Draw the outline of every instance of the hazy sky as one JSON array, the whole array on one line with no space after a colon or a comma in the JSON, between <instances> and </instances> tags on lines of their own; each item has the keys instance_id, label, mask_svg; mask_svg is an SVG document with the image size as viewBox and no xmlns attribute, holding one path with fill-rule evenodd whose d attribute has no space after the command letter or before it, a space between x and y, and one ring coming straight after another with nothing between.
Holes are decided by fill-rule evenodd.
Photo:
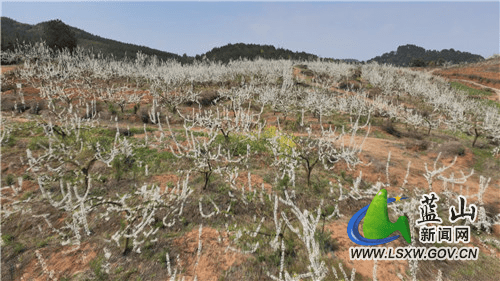
<instances>
[{"instance_id":1,"label":"hazy sky","mask_svg":"<svg viewBox=\"0 0 500 281\"><path fill-rule=\"evenodd\" d=\"M453 49L481 55L487 57L499 52L500 36L499 1L478 2L299 2L122 2L2 2L1 14L23 23L33 24L54 19L60 19L67 24L106 38L153 48L178 54L196 55L230 43L245 43L266 44L297 51L303 51L325 57L367 60L383 53L396 50L399 45L413 44L432 50Z\"/></svg>"}]
</instances>

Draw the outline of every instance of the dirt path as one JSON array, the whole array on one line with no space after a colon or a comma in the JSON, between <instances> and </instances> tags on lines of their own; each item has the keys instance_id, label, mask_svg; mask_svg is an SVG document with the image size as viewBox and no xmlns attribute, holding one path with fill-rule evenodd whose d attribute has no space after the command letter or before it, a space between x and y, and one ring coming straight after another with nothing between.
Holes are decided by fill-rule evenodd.
<instances>
[{"instance_id":1,"label":"dirt path","mask_svg":"<svg viewBox=\"0 0 500 281\"><path fill-rule=\"evenodd\" d=\"M490 89L494 91L497 95L497 101L500 101L500 89L489 87L484 85L470 80L458 79L453 79L456 81L464 82L472 84L482 88L483 89Z\"/></svg>"}]
</instances>

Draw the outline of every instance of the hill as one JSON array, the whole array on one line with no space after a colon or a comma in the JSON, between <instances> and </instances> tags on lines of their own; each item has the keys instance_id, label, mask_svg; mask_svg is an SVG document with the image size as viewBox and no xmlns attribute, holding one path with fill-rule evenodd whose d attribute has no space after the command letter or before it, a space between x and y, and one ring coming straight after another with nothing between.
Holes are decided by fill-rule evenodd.
<instances>
[{"instance_id":1,"label":"hill","mask_svg":"<svg viewBox=\"0 0 500 281\"><path fill-rule=\"evenodd\" d=\"M318 59L318 56L313 54L302 52L294 52L290 50L281 48L276 48L271 45L248 44L242 43L235 44L228 44L224 46L214 48L205 54L196 56L196 59L200 59L205 56L208 59L214 61L219 61L227 64L230 60L245 59L253 60L259 57L266 59L282 59L305 60L314 60Z\"/></svg>"},{"instance_id":2,"label":"hill","mask_svg":"<svg viewBox=\"0 0 500 281\"><path fill-rule=\"evenodd\" d=\"M104 38L74 27L69 26L77 39L77 45L87 49L92 49L97 53L99 52L106 56L112 55L118 59L122 59L126 56L134 60L138 51L151 56L156 55L158 59L164 60L173 59L182 60L181 56L175 54L137 45L125 43L114 40ZM35 42L45 40L43 32L49 22L44 22L34 25L20 23L12 19L5 17L1 17L1 50L12 50L15 46L16 42Z\"/></svg>"},{"instance_id":3,"label":"hill","mask_svg":"<svg viewBox=\"0 0 500 281\"><path fill-rule=\"evenodd\" d=\"M368 61L369 62L375 61L382 64L389 64L397 66L429 66L442 65L446 62L450 62L454 64L476 62L484 60L482 56L452 49L445 49L440 51L432 50L427 50L421 47L410 44L399 46L396 51L394 51L375 57Z\"/></svg>"}]
</instances>

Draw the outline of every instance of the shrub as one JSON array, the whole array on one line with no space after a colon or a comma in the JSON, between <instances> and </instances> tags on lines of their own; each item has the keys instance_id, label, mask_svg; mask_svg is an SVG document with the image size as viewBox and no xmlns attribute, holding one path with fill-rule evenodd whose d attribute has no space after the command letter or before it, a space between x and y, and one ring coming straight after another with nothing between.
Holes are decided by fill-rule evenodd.
<instances>
[{"instance_id":1,"label":"shrub","mask_svg":"<svg viewBox=\"0 0 500 281\"><path fill-rule=\"evenodd\" d=\"M14 238L14 236L7 234L3 234L1 237L2 239L5 244L5 245L9 245L13 242Z\"/></svg>"},{"instance_id":2,"label":"shrub","mask_svg":"<svg viewBox=\"0 0 500 281\"><path fill-rule=\"evenodd\" d=\"M134 114L137 114L137 112L140 108L140 103L138 103L134 105L133 110Z\"/></svg>"},{"instance_id":3,"label":"shrub","mask_svg":"<svg viewBox=\"0 0 500 281\"><path fill-rule=\"evenodd\" d=\"M460 156L464 156L466 152L464 147L460 142L456 141L451 141L444 144L442 144L438 150L442 153L443 156L449 157Z\"/></svg>"},{"instance_id":4,"label":"shrub","mask_svg":"<svg viewBox=\"0 0 500 281\"><path fill-rule=\"evenodd\" d=\"M148 124L150 119L149 116L148 109L146 108L141 108L140 113L139 111L139 116L141 119L143 123Z\"/></svg>"},{"instance_id":5,"label":"shrub","mask_svg":"<svg viewBox=\"0 0 500 281\"><path fill-rule=\"evenodd\" d=\"M121 136L125 136L129 137L133 136L134 132L128 128L127 129L123 128L121 128L120 127L119 132Z\"/></svg>"},{"instance_id":6,"label":"shrub","mask_svg":"<svg viewBox=\"0 0 500 281\"><path fill-rule=\"evenodd\" d=\"M41 111L47 108L45 100L42 100L38 101L32 101L30 106L31 108L30 113L32 114L39 115Z\"/></svg>"},{"instance_id":7,"label":"shrub","mask_svg":"<svg viewBox=\"0 0 500 281\"><path fill-rule=\"evenodd\" d=\"M112 103L108 103L108 110L112 115L116 115L118 113L116 109Z\"/></svg>"},{"instance_id":8,"label":"shrub","mask_svg":"<svg viewBox=\"0 0 500 281\"><path fill-rule=\"evenodd\" d=\"M115 177L117 181L119 181L125 173L133 169L135 167L134 163L137 161L131 156L127 156L121 155L117 157L111 162L111 164L115 173Z\"/></svg>"},{"instance_id":9,"label":"shrub","mask_svg":"<svg viewBox=\"0 0 500 281\"><path fill-rule=\"evenodd\" d=\"M202 92L199 96L199 103L203 106L208 106L213 105L215 100L216 100L220 97L217 91L213 90L211 91Z\"/></svg>"},{"instance_id":10,"label":"shrub","mask_svg":"<svg viewBox=\"0 0 500 281\"><path fill-rule=\"evenodd\" d=\"M429 148L430 144L430 142L425 140L409 140L405 142L405 145L406 149L409 149L417 151L425 151Z\"/></svg>"},{"instance_id":11,"label":"shrub","mask_svg":"<svg viewBox=\"0 0 500 281\"><path fill-rule=\"evenodd\" d=\"M15 181L14 176L13 174L8 174L6 177L5 182L7 186L9 186L13 185Z\"/></svg>"},{"instance_id":12,"label":"shrub","mask_svg":"<svg viewBox=\"0 0 500 281\"><path fill-rule=\"evenodd\" d=\"M339 249L338 245L334 239L332 237L332 233L329 231L324 232L322 231L318 231L315 233L315 237L319 244L319 247L322 252L326 254L331 253L329 252L334 252Z\"/></svg>"},{"instance_id":13,"label":"shrub","mask_svg":"<svg viewBox=\"0 0 500 281\"><path fill-rule=\"evenodd\" d=\"M338 88L345 90L358 90L362 87L361 86L360 82L354 80L351 80L347 81L343 81L339 83Z\"/></svg>"},{"instance_id":14,"label":"shrub","mask_svg":"<svg viewBox=\"0 0 500 281\"><path fill-rule=\"evenodd\" d=\"M396 129L393 124L392 120L388 119L382 127L383 130L388 133L399 138L401 137L401 133L398 131Z\"/></svg>"},{"instance_id":15,"label":"shrub","mask_svg":"<svg viewBox=\"0 0 500 281\"><path fill-rule=\"evenodd\" d=\"M15 254L19 254L23 252L26 248L23 244L18 242L19 243L15 243L14 248L14 252Z\"/></svg>"}]
</instances>

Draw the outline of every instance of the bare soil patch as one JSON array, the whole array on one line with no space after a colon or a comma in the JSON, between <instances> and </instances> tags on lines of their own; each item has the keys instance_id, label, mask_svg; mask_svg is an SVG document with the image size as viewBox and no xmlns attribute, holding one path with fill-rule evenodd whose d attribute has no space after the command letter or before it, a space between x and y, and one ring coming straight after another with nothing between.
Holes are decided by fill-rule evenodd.
<instances>
[{"instance_id":1,"label":"bare soil patch","mask_svg":"<svg viewBox=\"0 0 500 281\"><path fill-rule=\"evenodd\" d=\"M199 228L194 229L173 242L182 250L180 256L181 266L184 270L182 276L189 280L194 280L196 275L198 280L216 281L223 272L232 266L236 266L242 263L246 256L226 248L229 246L229 238L226 232L221 233L213 228L203 227L201 237L201 255L197 256L199 244Z\"/></svg>"}]
</instances>

